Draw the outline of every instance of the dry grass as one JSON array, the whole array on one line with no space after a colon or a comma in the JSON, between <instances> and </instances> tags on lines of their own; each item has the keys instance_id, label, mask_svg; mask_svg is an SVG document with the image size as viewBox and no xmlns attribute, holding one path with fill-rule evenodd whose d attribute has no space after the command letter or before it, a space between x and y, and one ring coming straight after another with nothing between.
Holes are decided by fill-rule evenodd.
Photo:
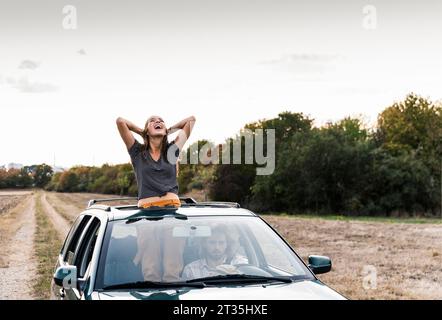
<instances>
[{"instance_id":1,"label":"dry grass","mask_svg":"<svg viewBox=\"0 0 442 320\"><path fill-rule=\"evenodd\" d=\"M15 207L21 202L22 202L26 199L26 195L1 195L0 193L0 215L1 215L5 213Z\"/></svg>"},{"instance_id":2,"label":"dry grass","mask_svg":"<svg viewBox=\"0 0 442 320\"><path fill-rule=\"evenodd\" d=\"M62 194L59 194L51 192L47 192L46 194L46 198L47 200L54 209L66 220L70 223L72 224L80 213L81 213L82 209L79 208L73 204L68 201L60 199Z\"/></svg>"},{"instance_id":3,"label":"dry grass","mask_svg":"<svg viewBox=\"0 0 442 320\"><path fill-rule=\"evenodd\" d=\"M345 220L345 221L310 218L271 216L261 216L268 222L292 245L305 261L310 254L328 255L333 261L333 272L319 276L325 283L351 299L442 299L442 267L442 224L426 224L369 222ZM367 273L376 271L376 287L371 286L368 281Z\"/></svg>"},{"instance_id":4,"label":"dry grass","mask_svg":"<svg viewBox=\"0 0 442 320\"><path fill-rule=\"evenodd\" d=\"M60 250L63 239L61 239L43 209L41 201L41 194L38 194L36 200L36 216L37 226L34 245L38 263L37 278L34 285L34 292L37 299L48 299L50 296L50 284L53 276L55 263Z\"/></svg>"},{"instance_id":5,"label":"dry grass","mask_svg":"<svg viewBox=\"0 0 442 320\"><path fill-rule=\"evenodd\" d=\"M78 213L86 209L89 200L94 199L106 199L123 197L118 195L114 195L86 193L53 193L58 199L67 204L70 204L76 207L79 211ZM132 200L130 201L118 201L117 204L137 204L136 200ZM111 205L116 203L110 202L105 203Z\"/></svg>"}]
</instances>

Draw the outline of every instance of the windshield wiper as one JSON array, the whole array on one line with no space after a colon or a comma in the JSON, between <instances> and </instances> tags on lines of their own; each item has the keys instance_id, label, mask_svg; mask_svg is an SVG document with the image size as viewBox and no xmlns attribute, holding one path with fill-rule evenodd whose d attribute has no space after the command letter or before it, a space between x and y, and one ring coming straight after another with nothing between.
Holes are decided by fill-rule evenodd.
<instances>
[{"instance_id":1,"label":"windshield wiper","mask_svg":"<svg viewBox=\"0 0 442 320\"><path fill-rule=\"evenodd\" d=\"M287 277L275 277L261 276L241 274L233 274L229 275L221 275L194 279L185 281L190 284L199 282L204 283L221 283L230 282L238 283L261 282L278 282L289 283L293 282L293 278Z\"/></svg>"},{"instance_id":2,"label":"windshield wiper","mask_svg":"<svg viewBox=\"0 0 442 320\"><path fill-rule=\"evenodd\" d=\"M191 283L185 282L163 282L143 281L133 282L107 286L102 289L104 290L127 289L139 289L162 288L178 288L185 287L202 288L206 287L204 283L195 281Z\"/></svg>"}]
</instances>

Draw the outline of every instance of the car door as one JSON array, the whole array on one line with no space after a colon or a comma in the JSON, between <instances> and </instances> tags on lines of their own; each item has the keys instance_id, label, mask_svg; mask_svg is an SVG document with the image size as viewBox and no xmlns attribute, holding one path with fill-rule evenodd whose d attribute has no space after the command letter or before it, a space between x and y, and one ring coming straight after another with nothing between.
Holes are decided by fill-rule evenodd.
<instances>
[{"instance_id":1,"label":"car door","mask_svg":"<svg viewBox=\"0 0 442 320\"><path fill-rule=\"evenodd\" d=\"M57 264L54 271L61 266L65 266L72 265L73 260L77 246L80 240L81 236L84 232L91 218L91 215L80 215L76 220L70 230L66 238L58 259ZM64 289L52 282L52 293L51 297L57 299L65 299L65 294Z\"/></svg>"},{"instance_id":2,"label":"car door","mask_svg":"<svg viewBox=\"0 0 442 320\"><path fill-rule=\"evenodd\" d=\"M66 299L71 300L77 300L82 298L84 288L89 284L89 267L93 255L101 224L100 220L94 216L90 220L87 226L84 230L80 239L76 247L76 251L71 262L77 269L77 285L64 289L65 293Z\"/></svg>"}]
</instances>

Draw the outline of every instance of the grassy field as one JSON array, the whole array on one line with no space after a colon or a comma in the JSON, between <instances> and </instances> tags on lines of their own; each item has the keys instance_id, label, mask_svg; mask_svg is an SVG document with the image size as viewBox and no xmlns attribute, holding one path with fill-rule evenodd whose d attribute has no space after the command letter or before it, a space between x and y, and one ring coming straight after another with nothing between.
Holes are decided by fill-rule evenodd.
<instances>
[{"instance_id":1,"label":"grassy field","mask_svg":"<svg viewBox=\"0 0 442 320\"><path fill-rule=\"evenodd\" d=\"M397 217L387 217L365 216L349 216L334 214L325 215L311 214L298 214L276 213L266 213L261 214L264 216L271 216L288 217L310 219L328 220L335 221L357 221L368 222L391 223L400 223L423 224L442 224L442 217L438 218L412 217L405 217L401 218Z\"/></svg>"},{"instance_id":2,"label":"grassy field","mask_svg":"<svg viewBox=\"0 0 442 320\"><path fill-rule=\"evenodd\" d=\"M35 252L37 259L37 277L33 287L35 295L37 299L48 299L50 295L50 285L54 271L55 263L63 241L57 231L44 211L41 201L41 193L37 194L35 210L37 226L34 245L35 247Z\"/></svg>"},{"instance_id":3,"label":"grassy field","mask_svg":"<svg viewBox=\"0 0 442 320\"><path fill-rule=\"evenodd\" d=\"M330 256L333 263L333 271L318 277L328 285L352 299L442 299L442 230L442 225L431 220L414 223L408 220L396 219L349 219L312 217L261 215L264 219L276 229L295 249L305 261L313 254Z\"/></svg>"},{"instance_id":4,"label":"grassy field","mask_svg":"<svg viewBox=\"0 0 442 320\"><path fill-rule=\"evenodd\" d=\"M442 299L442 224L440 219L409 218L351 217L336 215L319 216L271 214L260 215L281 234L295 249L306 262L311 254L330 256L333 262L333 268L330 273L318 276L325 283L351 299ZM36 261L37 277L31 277L32 296L41 299L49 298L49 286L57 256L64 238L60 224L69 225L86 206L88 200L92 198L108 198L114 196L95 194L45 192L37 189L33 195L36 206L27 209L35 216L34 229L29 226L30 221L26 220L26 214L18 209L25 198L32 197L28 194L0 194L0 208L5 208L0 214L0 241L2 253L0 261L0 297L6 278L2 279L2 270L26 264L28 256L13 255L7 246L20 245L20 239L14 239L21 229L24 222L28 223L26 231L34 233L29 250L33 254ZM11 298L18 298L21 290L17 290L17 294ZM9 288L13 287L16 282L10 281Z\"/></svg>"}]
</instances>

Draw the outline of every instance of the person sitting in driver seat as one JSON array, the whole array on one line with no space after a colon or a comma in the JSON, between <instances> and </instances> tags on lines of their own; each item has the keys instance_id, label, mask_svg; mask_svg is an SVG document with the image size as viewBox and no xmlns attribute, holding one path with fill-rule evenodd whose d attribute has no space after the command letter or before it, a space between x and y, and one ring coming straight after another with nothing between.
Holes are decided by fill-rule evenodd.
<instances>
[{"instance_id":1,"label":"person sitting in driver seat","mask_svg":"<svg viewBox=\"0 0 442 320\"><path fill-rule=\"evenodd\" d=\"M234 266L238 264L247 264L249 260L245 257L236 253L230 256L228 255L229 249L229 243L227 229L225 226L217 226L213 228L211 236L202 240L201 247L201 257L200 259L190 263L184 267L182 274L182 279L185 280L214 276L224 274L236 274L240 272Z\"/></svg>"}]
</instances>

